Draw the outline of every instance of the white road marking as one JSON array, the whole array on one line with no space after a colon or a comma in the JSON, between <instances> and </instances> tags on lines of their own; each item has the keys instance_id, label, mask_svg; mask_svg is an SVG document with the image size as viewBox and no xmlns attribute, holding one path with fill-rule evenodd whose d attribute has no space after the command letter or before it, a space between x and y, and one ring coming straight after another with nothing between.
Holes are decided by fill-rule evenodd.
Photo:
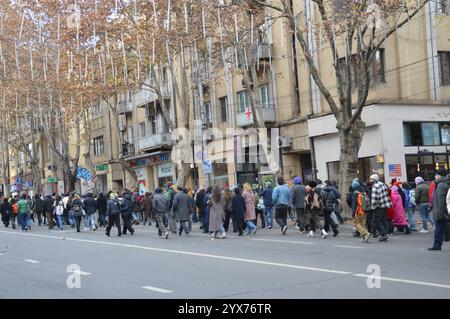
<instances>
[{"instance_id":1,"label":"white road marking","mask_svg":"<svg viewBox=\"0 0 450 319\"><path fill-rule=\"evenodd\" d=\"M86 275L84 276L91 275L93 274L91 273L85 272L80 270L76 270L71 273L73 273L81 275Z\"/></svg>"},{"instance_id":2,"label":"white road marking","mask_svg":"<svg viewBox=\"0 0 450 319\"><path fill-rule=\"evenodd\" d=\"M284 240L280 240L262 239L252 239L250 240L259 241L275 242L292 243L297 244L310 245L314 245L314 243L310 242L291 241Z\"/></svg>"},{"instance_id":3,"label":"white road marking","mask_svg":"<svg viewBox=\"0 0 450 319\"><path fill-rule=\"evenodd\" d=\"M174 292L170 290L169 290L156 287L150 286L145 286L141 288L157 292L166 294Z\"/></svg>"},{"instance_id":4,"label":"white road marking","mask_svg":"<svg viewBox=\"0 0 450 319\"><path fill-rule=\"evenodd\" d=\"M207 254L158 248L134 245L88 240L73 238L66 238L67 241L81 242L88 243L92 243L110 246L134 248L138 249L187 255L203 257L249 263L267 265L288 268L322 272L346 275L352 275L355 277L361 277L368 278L373 276L365 274L353 274L352 272L303 266L270 262L265 261L248 259L231 257ZM417 285L443 288L450 289L450 285L427 282L416 281L396 278L384 277L380 277L381 280L391 281ZM0 233L13 235L61 240L64 237L51 236L32 234L15 233L15 232L0 231Z\"/></svg>"},{"instance_id":5,"label":"white road marking","mask_svg":"<svg viewBox=\"0 0 450 319\"><path fill-rule=\"evenodd\" d=\"M450 289L450 285L441 284L435 283L418 281L402 279L399 278L381 277L371 275L363 274L355 274L352 276L358 277L362 277L366 278L370 277L370 278L383 280L388 281L398 282L412 284L426 286L430 286L434 287Z\"/></svg>"},{"instance_id":6,"label":"white road marking","mask_svg":"<svg viewBox=\"0 0 450 319\"><path fill-rule=\"evenodd\" d=\"M353 246L341 245L334 245L334 247L342 248L346 248L359 249L363 249L364 247Z\"/></svg>"},{"instance_id":7,"label":"white road marking","mask_svg":"<svg viewBox=\"0 0 450 319\"><path fill-rule=\"evenodd\" d=\"M25 259L24 261L28 263L35 264L39 263L40 262L35 260L29 259Z\"/></svg>"},{"instance_id":8,"label":"white road marking","mask_svg":"<svg viewBox=\"0 0 450 319\"><path fill-rule=\"evenodd\" d=\"M5 255L2 253L0 253L0 256Z\"/></svg>"}]
</instances>

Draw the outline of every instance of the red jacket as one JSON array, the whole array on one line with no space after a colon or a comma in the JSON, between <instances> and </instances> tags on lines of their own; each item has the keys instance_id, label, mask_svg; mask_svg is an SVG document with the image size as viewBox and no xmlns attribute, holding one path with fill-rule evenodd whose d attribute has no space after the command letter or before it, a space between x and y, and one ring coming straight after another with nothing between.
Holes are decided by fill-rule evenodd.
<instances>
[{"instance_id":1,"label":"red jacket","mask_svg":"<svg viewBox=\"0 0 450 319\"><path fill-rule=\"evenodd\" d=\"M433 205L434 195L436 184L434 181L430 184L429 193L429 204L432 206Z\"/></svg>"}]
</instances>

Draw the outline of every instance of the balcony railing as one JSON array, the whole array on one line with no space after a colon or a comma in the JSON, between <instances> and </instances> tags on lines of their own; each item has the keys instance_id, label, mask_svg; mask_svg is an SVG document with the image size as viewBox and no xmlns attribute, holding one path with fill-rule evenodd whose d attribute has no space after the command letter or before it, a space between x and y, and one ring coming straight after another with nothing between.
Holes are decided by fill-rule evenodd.
<instances>
[{"instance_id":1,"label":"balcony railing","mask_svg":"<svg viewBox=\"0 0 450 319\"><path fill-rule=\"evenodd\" d=\"M254 124L254 115L250 113L250 117L247 116L249 115L245 112L241 113L237 113L236 120L236 122L237 126L244 127ZM276 113L275 108L271 107L272 108L258 108L257 110L262 116L263 121L266 122L276 122Z\"/></svg>"},{"instance_id":2,"label":"balcony railing","mask_svg":"<svg viewBox=\"0 0 450 319\"><path fill-rule=\"evenodd\" d=\"M139 146L140 150L143 150L151 148L155 148L161 146L168 146L173 144L171 137L171 133L164 133L160 134L155 134L149 137L139 139Z\"/></svg>"},{"instance_id":3,"label":"balcony railing","mask_svg":"<svg viewBox=\"0 0 450 319\"><path fill-rule=\"evenodd\" d=\"M254 58L257 59L266 60L273 59L274 55L274 49L273 44L260 44L258 45L253 50Z\"/></svg>"}]
</instances>

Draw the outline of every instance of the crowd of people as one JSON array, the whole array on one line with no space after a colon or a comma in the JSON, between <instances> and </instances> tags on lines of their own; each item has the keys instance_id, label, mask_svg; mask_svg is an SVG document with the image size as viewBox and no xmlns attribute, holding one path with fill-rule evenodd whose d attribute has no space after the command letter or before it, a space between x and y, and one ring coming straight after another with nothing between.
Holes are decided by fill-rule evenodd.
<instances>
[{"instance_id":1,"label":"crowd of people","mask_svg":"<svg viewBox=\"0 0 450 319\"><path fill-rule=\"evenodd\" d=\"M264 186L253 189L249 183L229 189L223 189L217 186L205 188L201 187L197 190L183 188L169 183L165 189L158 187L153 194L147 192L143 196L137 190L95 195L90 192L82 197L76 193L30 197L25 194L11 198L3 198L0 209L4 226L16 229L16 221L24 232L31 230L32 222L53 229L63 230L67 227L76 228L77 232L82 232L81 222L84 218L84 231L95 231L100 227L105 227L105 235L109 236L113 226L117 227L117 236L135 233L134 225L155 223L160 238L168 238L171 233L189 237L193 223L200 222L200 229L210 234L212 238L226 238L231 224L234 232L241 236L254 236L258 229L258 218L263 229L273 229L275 220L283 236L287 234L289 218L295 222L295 227L298 232L312 238L318 235L325 240L332 230L334 238L339 235L339 226L345 222L341 214L342 206L342 196L335 182L318 180L303 183L301 177L295 177L291 186L280 177L275 188L271 182L266 182ZM435 228L435 237L433 246L429 250L441 250L442 242L450 231L450 178L445 170L439 170L436 175L436 180L429 185L420 177L416 177L415 183L400 182L395 179L388 185L381 181L378 175L374 174L365 182L354 179L346 196L346 203L351 209L355 236L360 237L362 242L368 242L371 237L385 243L396 231L407 234L418 230L417 223L423 224L420 233L427 233L429 229L428 223ZM422 221L416 221L414 214L417 208Z\"/></svg>"}]
</instances>

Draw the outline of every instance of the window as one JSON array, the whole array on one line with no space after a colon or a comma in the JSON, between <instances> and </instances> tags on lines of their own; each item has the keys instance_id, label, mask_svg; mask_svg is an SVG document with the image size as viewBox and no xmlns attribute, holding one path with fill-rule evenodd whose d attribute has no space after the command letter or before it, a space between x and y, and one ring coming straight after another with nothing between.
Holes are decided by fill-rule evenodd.
<instances>
[{"instance_id":1,"label":"window","mask_svg":"<svg viewBox=\"0 0 450 319\"><path fill-rule=\"evenodd\" d=\"M372 157L360 158L359 159L358 167L356 173L358 177L361 181L367 181L371 175L375 172L379 172L383 170L384 164L378 161L376 156ZM339 161L331 162L327 163L328 175L328 180L333 181L339 182ZM383 174L382 173L380 177L383 178ZM342 189L341 192L345 192Z\"/></svg>"},{"instance_id":2,"label":"window","mask_svg":"<svg viewBox=\"0 0 450 319\"><path fill-rule=\"evenodd\" d=\"M246 108L250 107L249 95L248 95L247 91L240 91L242 92L238 92L237 97L238 95L238 112L240 113L244 113L246 109Z\"/></svg>"},{"instance_id":3,"label":"window","mask_svg":"<svg viewBox=\"0 0 450 319\"><path fill-rule=\"evenodd\" d=\"M271 106L269 102L269 87L268 85L264 85L259 88L260 98L261 107L265 109L271 108Z\"/></svg>"},{"instance_id":4,"label":"window","mask_svg":"<svg viewBox=\"0 0 450 319\"><path fill-rule=\"evenodd\" d=\"M449 4L448 0L437 0L437 5L436 9L438 13L444 14L448 14L449 12Z\"/></svg>"},{"instance_id":5,"label":"window","mask_svg":"<svg viewBox=\"0 0 450 319\"><path fill-rule=\"evenodd\" d=\"M96 103L98 104L94 104L91 109L92 115L94 117L98 117L102 116L102 111L100 105L100 104Z\"/></svg>"},{"instance_id":6,"label":"window","mask_svg":"<svg viewBox=\"0 0 450 319\"><path fill-rule=\"evenodd\" d=\"M423 145L440 145L440 138L439 123L423 123L421 124L422 128L422 133Z\"/></svg>"},{"instance_id":7,"label":"window","mask_svg":"<svg viewBox=\"0 0 450 319\"><path fill-rule=\"evenodd\" d=\"M404 123L404 146L427 146L446 145L450 144L450 122L437 123L439 122L426 122L424 123Z\"/></svg>"},{"instance_id":8,"label":"window","mask_svg":"<svg viewBox=\"0 0 450 319\"><path fill-rule=\"evenodd\" d=\"M146 124L145 122L143 122L139 123L139 125L141 134L141 138L145 138L147 137Z\"/></svg>"},{"instance_id":9,"label":"window","mask_svg":"<svg viewBox=\"0 0 450 319\"><path fill-rule=\"evenodd\" d=\"M210 123L211 121L211 106L210 102L206 102L205 104L204 102L203 119L203 123Z\"/></svg>"},{"instance_id":10,"label":"window","mask_svg":"<svg viewBox=\"0 0 450 319\"><path fill-rule=\"evenodd\" d=\"M227 122L227 117L228 101L227 97L223 97L219 99L220 101L221 117L221 121L223 122Z\"/></svg>"},{"instance_id":11,"label":"window","mask_svg":"<svg viewBox=\"0 0 450 319\"><path fill-rule=\"evenodd\" d=\"M439 58L440 77L441 81L441 85L450 85L450 52L440 51L442 52L438 52Z\"/></svg>"},{"instance_id":12,"label":"window","mask_svg":"<svg viewBox=\"0 0 450 319\"><path fill-rule=\"evenodd\" d=\"M51 154L52 150L50 145L48 142L47 147L47 160L50 160L51 156Z\"/></svg>"},{"instance_id":13,"label":"window","mask_svg":"<svg viewBox=\"0 0 450 319\"><path fill-rule=\"evenodd\" d=\"M21 151L19 153L19 166L20 168L24 168L25 164L25 153Z\"/></svg>"},{"instance_id":14,"label":"window","mask_svg":"<svg viewBox=\"0 0 450 319\"><path fill-rule=\"evenodd\" d=\"M404 126L404 145L407 146L418 146L422 144L420 123L405 123Z\"/></svg>"},{"instance_id":15,"label":"window","mask_svg":"<svg viewBox=\"0 0 450 319\"><path fill-rule=\"evenodd\" d=\"M95 156L102 155L104 152L104 143L103 136L101 136L93 139L94 153Z\"/></svg>"},{"instance_id":16,"label":"window","mask_svg":"<svg viewBox=\"0 0 450 319\"><path fill-rule=\"evenodd\" d=\"M127 131L128 139L128 143L133 144L134 144L134 129L133 127L129 127Z\"/></svg>"},{"instance_id":17,"label":"window","mask_svg":"<svg viewBox=\"0 0 450 319\"><path fill-rule=\"evenodd\" d=\"M150 133L153 135L157 134L156 133L156 116L154 115L150 115L148 118L148 119L150 123Z\"/></svg>"},{"instance_id":18,"label":"window","mask_svg":"<svg viewBox=\"0 0 450 319\"><path fill-rule=\"evenodd\" d=\"M371 83L385 83L384 60L385 54L383 49L378 49L375 53L373 58L372 63L369 68L369 75ZM352 87L354 88L359 86L360 80L358 76L358 69L359 61L357 61L356 55L352 55L351 64L351 69ZM346 63L345 58L341 58L339 61L342 69L342 73L345 74L344 68Z\"/></svg>"}]
</instances>

